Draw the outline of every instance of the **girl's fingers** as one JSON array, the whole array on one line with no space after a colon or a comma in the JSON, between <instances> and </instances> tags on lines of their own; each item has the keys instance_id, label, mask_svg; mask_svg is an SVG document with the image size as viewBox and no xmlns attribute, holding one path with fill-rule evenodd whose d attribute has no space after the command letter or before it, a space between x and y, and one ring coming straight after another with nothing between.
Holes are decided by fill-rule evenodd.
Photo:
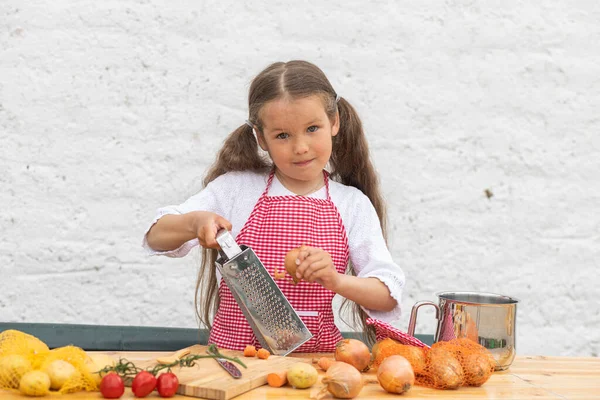
<instances>
[{"instance_id":1,"label":"girl's fingers","mask_svg":"<svg viewBox=\"0 0 600 400\"><path fill-rule=\"evenodd\" d=\"M304 245L302 245L299 252L298 257L299 262L302 263L305 259L311 255L311 250L313 250L309 247Z\"/></svg>"},{"instance_id":2,"label":"girl's fingers","mask_svg":"<svg viewBox=\"0 0 600 400\"><path fill-rule=\"evenodd\" d=\"M298 266L297 264L296 274L298 278L302 278L306 270L313 262L317 261L316 255L307 255L305 251L300 250L298 258L299 263L297 262Z\"/></svg>"},{"instance_id":3,"label":"girl's fingers","mask_svg":"<svg viewBox=\"0 0 600 400\"><path fill-rule=\"evenodd\" d=\"M216 241L216 231L212 225L206 225L201 229L201 233L199 237L199 241L202 246L206 248L217 248L219 247Z\"/></svg>"},{"instance_id":4,"label":"girl's fingers","mask_svg":"<svg viewBox=\"0 0 600 400\"><path fill-rule=\"evenodd\" d=\"M323 256L323 253L319 253L317 254L312 254L302 262L300 264L297 269L297 278L299 273L300 274L299 278L306 279L311 270L321 269L331 264L331 261L327 258Z\"/></svg>"},{"instance_id":5,"label":"girl's fingers","mask_svg":"<svg viewBox=\"0 0 600 400\"><path fill-rule=\"evenodd\" d=\"M312 263L303 275L303 279L310 282L314 281L317 278L323 275L327 270L329 264L322 260L317 262Z\"/></svg>"},{"instance_id":6,"label":"girl's fingers","mask_svg":"<svg viewBox=\"0 0 600 400\"><path fill-rule=\"evenodd\" d=\"M199 229L198 236L199 242L203 247L208 248L219 248L216 238L217 233L222 227L230 231L233 225L226 219L220 216L215 215L215 217L210 219Z\"/></svg>"},{"instance_id":7,"label":"girl's fingers","mask_svg":"<svg viewBox=\"0 0 600 400\"><path fill-rule=\"evenodd\" d=\"M220 228L224 228L230 231L231 231L232 227L232 224L226 219L220 216L214 219L216 220L214 221L216 228L216 233Z\"/></svg>"}]
</instances>

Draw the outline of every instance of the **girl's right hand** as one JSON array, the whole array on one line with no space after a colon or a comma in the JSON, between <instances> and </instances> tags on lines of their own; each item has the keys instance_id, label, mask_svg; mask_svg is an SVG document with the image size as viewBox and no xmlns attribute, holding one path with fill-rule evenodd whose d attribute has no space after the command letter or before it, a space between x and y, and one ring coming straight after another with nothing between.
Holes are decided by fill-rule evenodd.
<instances>
[{"instance_id":1,"label":"girl's right hand","mask_svg":"<svg viewBox=\"0 0 600 400\"><path fill-rule=\"evenodd\" d=\"M217 214L211 212L201 211L196 211L194 214L194 230L201 246L208 248L218 249L219 245L216 241L216 234L222 227L231 231L232 225L229 221Z\"/></svg>"}]
</instances>

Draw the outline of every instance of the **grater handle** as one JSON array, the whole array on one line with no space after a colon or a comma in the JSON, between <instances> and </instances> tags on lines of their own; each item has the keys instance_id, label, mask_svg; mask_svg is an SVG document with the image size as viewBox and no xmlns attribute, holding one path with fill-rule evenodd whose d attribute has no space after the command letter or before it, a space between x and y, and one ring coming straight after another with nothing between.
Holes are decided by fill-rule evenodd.
<instances>
[{"instance_id":1,"label":"grater handle","mask_svg":"<svg viewBox=\"0 0 600 400\"><path fill-rule=\"evenodd\" d=\"M220 247L219 252L222 257L226 260L229 260L238 255L242 250L235 241L233 237L230 232L226 229L222 229L217 232L216 240Z\"/></svg>"}]
</instances>

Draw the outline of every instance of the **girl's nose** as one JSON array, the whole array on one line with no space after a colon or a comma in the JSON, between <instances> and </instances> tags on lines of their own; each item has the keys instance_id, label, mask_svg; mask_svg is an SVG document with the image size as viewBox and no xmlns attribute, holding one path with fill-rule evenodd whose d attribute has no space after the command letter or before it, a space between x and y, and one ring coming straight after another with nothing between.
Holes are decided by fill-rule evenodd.
<instances>
[{"instance_id":1,"label":"girl's nose","mask_svg":"<svg viewBox=\"0 0 600 400\"><path fill-rule=\"evenodd\" d=\"M307 141L303 139L299 139L295 141L294 146L294 152L297 154L303 154L307 152L309 148L309 145Z\"/></svg>"}]
</instances>

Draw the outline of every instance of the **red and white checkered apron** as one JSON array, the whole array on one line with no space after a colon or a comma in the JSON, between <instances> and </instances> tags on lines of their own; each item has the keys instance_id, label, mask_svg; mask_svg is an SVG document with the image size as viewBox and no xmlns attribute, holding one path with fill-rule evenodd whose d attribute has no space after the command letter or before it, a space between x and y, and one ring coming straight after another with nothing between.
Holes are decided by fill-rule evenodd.
<instances>
[{"instance_id":1,"label":"red and white checkered apron","mask_svg":"<svg viewBox=\"0 0 600 400\"><path fill-rule=\"evenodd\" d=\"M328 252L338 273L344 274L349 258L348 238L340 215L330 198L328 182L328 174L324 170L324 180L328 199L319 199L302 196L267 196L275 173L270 174L265 190L256 204L248 220L236 238L237 243L246 245L252 248L269 273L273 276L274 270L285 271L284 262L285 256L288 251L303 244L322 249ZM275 281L312 334L313 338L298 348L295 352L333 352L337 342L342 340L342 336L335 324L332 303L335 293L314 282L300 281L297 285L293 283L291 276L286 273L286 277ZM261 347L258 341L226 284L222 280L219 287L220 302L208 341L226 349L242 350L250 344Z\"/></svg>"}]
</instances>

